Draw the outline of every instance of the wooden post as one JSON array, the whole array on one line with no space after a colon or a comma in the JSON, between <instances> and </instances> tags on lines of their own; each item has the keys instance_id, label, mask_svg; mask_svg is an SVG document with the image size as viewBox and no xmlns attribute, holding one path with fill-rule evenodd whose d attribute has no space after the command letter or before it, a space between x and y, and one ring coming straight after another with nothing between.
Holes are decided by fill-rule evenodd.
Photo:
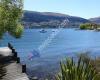
<instances>
[{"instance_id":1,"label":"wooden post","mask_svg":"<svg viewBox=\"0 0 100 80\"><path fill-rule=\"evenodd\" d=\"M9 49L11 45L9 42L8 45Z\"/></svg>"},{"instance_id":2,"label":"wooden post","mask_svg":"<svg viewBox=\"0 0 100 80\"><path fill-rule=\"evenodd\" d=\"M14 52L14 57L17 58L17 52Z\"/></svg>"},{"instance_id":3,"label":"wooden post","mask_svg":"<svg viewBox=\"0 0 100 80\"><path fill-rule=\"evenodd\" d=\"M26 64L24 65L22 65L22 73L26 73Z\"/></svg>"},{"instance_id":4,"label":"wooden post","mask_svg":"<svg viewBox=\"0 0 100 80\"><path fill-rule=\"evenodd\" d=\"M15 58L17 59L17 63L20 63L20 58L19 57Z\"/></svg>"},{"instance_id":5,"label":"wooden post","mask_svg":"<svg viewBox=\"0 0 100 80\"><path fill-rule=\"evenodd\" d=\"M12 51L13 48L11 44L9 43L8 42L8 46Z\"/></svg>"},{"instance_id":6,"label":"wooden post","mask_svg":"<svg viewBox=\"0 0 100 80\"><path fill-rule=\"evenodd\" d=\"M12 53L15 53L15 49L12 49Z\"/></svg>"}]
</instances>

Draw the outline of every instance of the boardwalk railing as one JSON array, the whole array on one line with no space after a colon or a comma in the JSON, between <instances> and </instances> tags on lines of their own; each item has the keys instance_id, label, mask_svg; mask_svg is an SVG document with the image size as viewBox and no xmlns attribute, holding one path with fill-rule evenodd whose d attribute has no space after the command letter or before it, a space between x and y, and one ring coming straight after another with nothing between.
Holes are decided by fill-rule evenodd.
<instances>
[{"instance_id":1,"label":"boardwalk railing","mask_svg":"<svg viewBox=\"0 0 100 80\"><path fill-rule=\"evenodd\" d=\"M12 59L18 63L20 63L20 57L18 57L18 54L14 48L9 42L8 44L8 48L11 49L12 53L13 54ZM25 64L23 65L22 66L22 73L26 73L26 64Z\"/></svg>"},{"instance_id":2,"label":"boardwalk railing","mask_svg":"<svg viewBox=\"0 0 100 80\"><path fill-rule=\"evenodd\" d=\"M20 57L18 57L18 54L14 48L9 42L8 44L8 48L11 49L12 53L13 54L12 59L18 63L20 63ZM26 73L26 64L22 64L22 73ZM38 80L38 78L36 77L32 77L34 78L30 78L30 80Z\"/></svg>"}]
</instances>

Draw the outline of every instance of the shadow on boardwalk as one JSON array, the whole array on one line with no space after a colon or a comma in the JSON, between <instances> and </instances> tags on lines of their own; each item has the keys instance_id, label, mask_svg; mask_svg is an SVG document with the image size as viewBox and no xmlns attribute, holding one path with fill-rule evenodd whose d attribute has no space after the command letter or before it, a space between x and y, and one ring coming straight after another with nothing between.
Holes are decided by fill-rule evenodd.
<instances>
[{"instance_id":1,"label":"shadow on boardwalk","mask_svg":"<svg viewBox=\"0 0 100 80\"><path fill-rule=\"evenodd\" d=\"M12 50L11 50L7 47L3 47L5 48L0 48L0 80L29 80L29 79L26 73L22 71L22 66L19 61L19 63L18 63L13 56Z\"/></svg>"},{"instance_id":2,"label":"shadow on boardwalk","mask_svg":"<svg viewBox=\"0 0 100 80\"><path fill-rule=\"evenodd\" d=\"M6 75L6 71L5 66L4 64L0 62L0 80L1 80L4 78L2 77ZM0 59L2 57L0 54Z\"/></svg>"}]
</instances>

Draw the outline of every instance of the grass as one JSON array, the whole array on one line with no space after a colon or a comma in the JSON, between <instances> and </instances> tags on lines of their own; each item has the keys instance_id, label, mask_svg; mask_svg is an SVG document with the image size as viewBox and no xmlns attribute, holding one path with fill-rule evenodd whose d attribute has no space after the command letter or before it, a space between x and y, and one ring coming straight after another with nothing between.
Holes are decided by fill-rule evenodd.
<instances>
[{"instance_id":1,"label":"grass","mask_svg":"<svg viewBox=\"0 0 100 80\"><path fill-rule=\"evenodd\" d=\"M57 74L56 79L57 80L100 80L100 73L99 75L100 71L100 58L93 59L91 58L86 54L81 54L78 58L76 62L73 58L67 58L66 61L62 61L60 64L61 68L61 71Z\"/></svg>"}]
</instances>

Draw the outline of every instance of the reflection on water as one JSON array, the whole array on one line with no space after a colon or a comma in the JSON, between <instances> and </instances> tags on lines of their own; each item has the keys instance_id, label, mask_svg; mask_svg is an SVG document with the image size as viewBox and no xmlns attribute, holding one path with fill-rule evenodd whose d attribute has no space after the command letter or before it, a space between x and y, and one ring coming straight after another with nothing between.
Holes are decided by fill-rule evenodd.
<instances>
[{"instance_id":1,"label":"reflection on water","mask_svg":"<svg viewBox=\"0 0 100 80\"><path fill-rule=\"evenodd\" d=\"M34 50L30 52L28 56L29 58L29 60L31 60L37 57L40 57L40 53L36 50Z\"/></svg>"},{"instance_id":2,"label":"reflection on water","mask_svg":"<svg viewBox=\"0 0 100 80\"><path fill-rule=\"evenodd\" d=\"M18 52L18 56L22 57L21 58L21 62L27 64L27 68L28 72L29 75L33 76L33 74L40 77L42 76L40 75L44 76L48 76L50 74L56 73L59 68L59 61L64 58L70 56L74 56L78 53L81 52L88 51L90 52L92 56L100 56L100 32L90 31L83 31L72 29L62 29L60 33L51 41L53 42L49 44L39 55L35 54L35 56L32 54L31 53L32 51L37 50L38 47L45 41L52 32L52 29L47 29L46 31L48 32L44 33L39 33L40 29L26 29L21 39L15 39L10 36L9 37L7 33L4 38L0 43L2 44L0 46L4 46L7 45L8 42L11 42ZM32 57L32 60L29 60L29 57Z\"/></svg>"}]
</instances>

